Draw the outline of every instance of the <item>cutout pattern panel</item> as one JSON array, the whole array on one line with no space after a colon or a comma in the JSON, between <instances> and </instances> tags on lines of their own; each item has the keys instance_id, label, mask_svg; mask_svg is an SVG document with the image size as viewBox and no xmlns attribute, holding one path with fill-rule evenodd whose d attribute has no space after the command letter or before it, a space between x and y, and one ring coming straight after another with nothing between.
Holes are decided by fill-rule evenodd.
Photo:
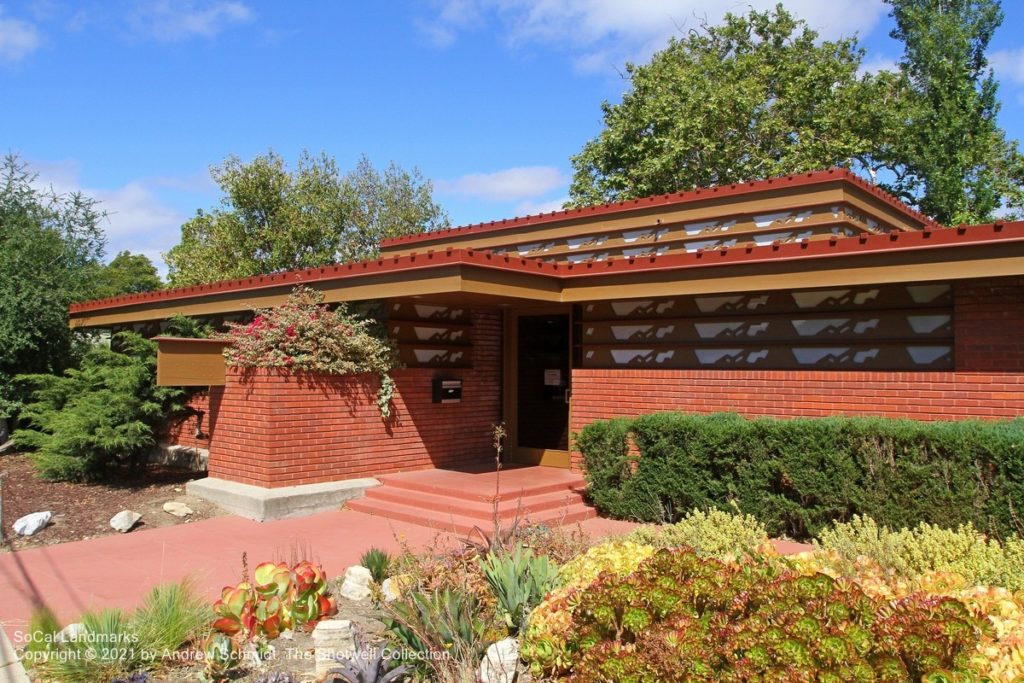
<instances>
[{"instance_id":1,"label":"cutout pattern panel","mask_svg":"<svg viewBox=\"0 0 1024 683\"><path fill-rule=\"evenodd\" d=\"M953 323L952 290L949 284L931 284L838 288L729 295L716 295L643 300L596 302L577 307L575 364L583 368L661 367L666 368L926 370L947 370L953 368Z\"/></svg>"},{"instance_id":2,"label":"cutout pattern panel","mask_svg":"<svg viewBox=\"0 0 1024 683\"><path fill-rule=\"evenodd\" d=\"M388 325L390 335L397 343L401 360L406 367L466 368L472 366L472 327L470 313L467 308L414 303L394 303L389 306Z\"/></svg>"},{"instance_id":3,"label":"cutout pattern panel","mask_svg":"<svg viewBox=\"0 0 1024 683\"><path fill-rule=\"evenodd\" d=\"M705 250L790 243L799 241L840 238L885 232L893 228L859 212L849 205L842 202L803 209L759 214L740 214L717 219L688 222L663 223L659 220L649 227L602 231L589 234L526 241L487 248L495 253L558 262L578 263L603 261L610 258L659 256L672 253L692 253Z\"/></svg>"}]
</instances>

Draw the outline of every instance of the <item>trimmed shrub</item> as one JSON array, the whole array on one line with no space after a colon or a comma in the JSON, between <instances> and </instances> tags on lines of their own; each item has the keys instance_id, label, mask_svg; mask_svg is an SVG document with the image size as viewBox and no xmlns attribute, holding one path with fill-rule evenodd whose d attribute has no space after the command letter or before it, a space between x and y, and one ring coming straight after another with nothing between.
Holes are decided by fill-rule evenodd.
<instances>
[{"instance_id":1,"label":"trimmed shrub","mask_svg":"<svg viewBox=\"0 0 1024 683\"><path fill-rule=\"evenodd\" d=\"M582 429L575 442L583 457L591 500L604 514L646 522L675 522L688 509L725 509L730 503L761 521L771 534L785 534L798 539L812 537L835 521L847 521L860 513L895 528L926 522L955 525L970 523L1001 538L1019 529L1015 511L1024 509L1024 419L1002 422L922 422L876 418L746 419L733 414L702 415L659 413L626 420L598 421ZM631 438L639 455L630 455Z\"/></svg>"}]
</instances>

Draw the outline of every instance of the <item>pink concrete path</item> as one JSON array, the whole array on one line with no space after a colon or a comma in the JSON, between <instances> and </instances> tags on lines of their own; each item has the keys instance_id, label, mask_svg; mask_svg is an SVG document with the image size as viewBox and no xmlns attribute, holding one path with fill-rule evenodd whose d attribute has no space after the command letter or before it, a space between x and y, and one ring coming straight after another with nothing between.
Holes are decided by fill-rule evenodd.
<instances>
[{"instance_id":1,"label":"pink concrete path","mask_svg":"<svg viewBox=\"0 0 1024 683\"><path fill-rule=\"evenodd\" d=\"M259 523L231 515L170 527L137 531L82 541L0 554L0 623L12 640L25 627L33 609L33 597L39 595L65 624L75 620L83 611L109 607L134 608L154 585L192 577L200 591L214 599L223 586L240 580L242 552L247 553L250 568L265 560L290 560L295 551L322 563L329 576L340 575L372 545L397 552L403 543L417 550L453 539L428 528L349 510L338 510L300 518ZM626 522L596 518L579 524L592 538L628 532L636 525Z\"/></svg>"}]
</instances>

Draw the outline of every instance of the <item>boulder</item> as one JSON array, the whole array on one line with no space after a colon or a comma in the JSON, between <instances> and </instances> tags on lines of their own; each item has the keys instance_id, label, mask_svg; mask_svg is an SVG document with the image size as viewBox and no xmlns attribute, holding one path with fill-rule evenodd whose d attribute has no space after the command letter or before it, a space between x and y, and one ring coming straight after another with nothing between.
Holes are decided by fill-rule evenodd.
<instances>
[{"instance_id":1,"label":"boulder","mask_svg":"<svg viewBox=\"0 0 1024 683\"><path fill-rule=\"evenodd\" d=\"M477 679L482 683L511 683L515 680L519 658L519 652L520 648L518 640L510 637L496 642L488 648L481 663Z\"/></svg>"},{"instance_id":2,"label":"boulder","mask_svg":"<svg viewBox=\"0 0 1024 683\"><path fill-rule=\"evenodd\" d=\"M190 507L183 503L174 501L164 503L163 508L164 511L176 517L183 518L193 514L193 511Z\"/></svg>"},{"instance_id":3,"label":"boulder","mask_svg":"<svg viewBox=\"0 0 1024 683\"><path fill-rule=\"evenodd\" d=\"M128 510L123 510L112 517L110 521L110 526L114 529L122 533L127 533L133 528L142 517L140 513Z\"/></svg>"},{"instance_id":4,"label":"boulder","mask_svg":"<svg viewBox=\"0 0 1024 683\"><path fill-rule=\"evenodd\" d=\"M337 657L342 656L350 656L354 654L356 646L354 629L350 620L342 620L326 619L317 623L312 634L314 648L317 680L322 679L331 669L337 666Z\"/></svg>"},{"instance_id":5,"label":"boulder","mask_svg":"<svg viewBox=\"0 0 1024 683\"><path fill-rule=\"evenodd\" d=\"M367 568L357 565L348 568L346 572L340 593L344 597L351 600L365 600L371 596L371 590L370 586L372 579L371 573Z\"/></svg>"},{"instance_id":6,"label":"boulder","mask_svg":"<svg viewBox=\"0 0 1024 683\"><path fill-rule=\"evenodd\" d=\"M26 515L16 520L13 524L13 529L17 535L24 536L31 536L38 532L47 526L52 517L51 511L43 511Z\"/></svg>"}]
</instances>

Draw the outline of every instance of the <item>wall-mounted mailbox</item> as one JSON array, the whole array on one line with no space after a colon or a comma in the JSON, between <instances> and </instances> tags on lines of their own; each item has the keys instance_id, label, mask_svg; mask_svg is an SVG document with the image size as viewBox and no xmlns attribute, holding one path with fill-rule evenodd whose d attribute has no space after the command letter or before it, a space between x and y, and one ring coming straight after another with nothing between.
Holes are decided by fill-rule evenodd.
<instances>
[{"instance_id":1,"label":"wall-mounted mailbox","mask_svg":"<svg viewBox=\"0 0 1024 683\"><path fill-rule=\"evenodd\" d=\"M433 380L432 389L432 399L434 403L453 403L460 402L462 397L462 379L443 379L439 378Z\"/></svg>"}]
</instances>

